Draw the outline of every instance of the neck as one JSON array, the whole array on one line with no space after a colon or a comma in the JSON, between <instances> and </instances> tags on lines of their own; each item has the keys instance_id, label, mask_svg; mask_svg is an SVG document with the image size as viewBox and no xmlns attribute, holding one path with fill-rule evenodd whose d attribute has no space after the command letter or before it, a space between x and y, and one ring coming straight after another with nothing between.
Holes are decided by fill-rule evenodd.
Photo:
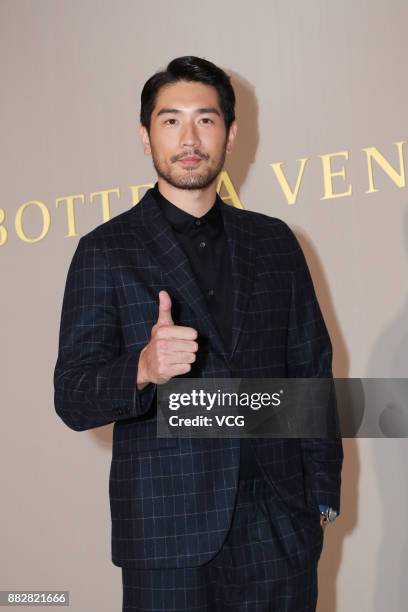
<instances>
[{"instance_id":1,"label":"neck","mask_svg":"<svg viewBox=\"0 0 408 612\"><path fill-rule=\"evenodd\" d=\"M174 187L160 177L158 177L158 188L161 194L173 204L188 213L196 217L200 217L206 214L213 206L216 198L216 181L214 180L210 185L203 189L182 189Z\"/></svg>"}]
</instances>

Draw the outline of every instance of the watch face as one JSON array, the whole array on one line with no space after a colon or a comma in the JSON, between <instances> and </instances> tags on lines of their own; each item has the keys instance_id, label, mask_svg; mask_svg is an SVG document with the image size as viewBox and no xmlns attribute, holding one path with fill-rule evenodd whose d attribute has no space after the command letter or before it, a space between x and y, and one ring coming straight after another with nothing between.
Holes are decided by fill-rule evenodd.
<instances>
[{"instance_id":1,"label":"watch face","mask_svg":"<svg viewBox=\"0 0 408 612\"><path fill-rule=\"evenodd\" d=\"M331 508L330 507L328 513L327 518L327 522L333 522L337 516L337 512Z\"/></svg>"},{"instance_id":2,"label":"watch face","mask_svg":"<svg viewBox=\"0 0 408 612\"><path fill-rule=\"evenodd\" d=\"M334 521L337 516L338 512L333 509L329 507L329 508L320 514L324 517L324 523L330 523Z\"/></svg>"}]
</instances>

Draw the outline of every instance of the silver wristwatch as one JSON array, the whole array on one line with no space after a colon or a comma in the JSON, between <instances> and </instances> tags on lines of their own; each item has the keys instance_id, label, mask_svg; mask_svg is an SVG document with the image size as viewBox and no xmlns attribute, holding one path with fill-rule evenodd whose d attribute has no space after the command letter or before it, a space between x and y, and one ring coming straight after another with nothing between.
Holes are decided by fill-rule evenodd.
<instances>
[{"instance_id":1,"label":"silver wristwatch","mask_svg":"<svg viewBox=\"0 0 408 612\"><path fill-rule=\"evenodd\" d=\"M324 518L323 523L325 524L332 523L335 519L337 517L338 513L337 511L330 507L329 507L324 510L325 511L320 512L321 516L325 517Z\"/></svg>"}]
</instances>

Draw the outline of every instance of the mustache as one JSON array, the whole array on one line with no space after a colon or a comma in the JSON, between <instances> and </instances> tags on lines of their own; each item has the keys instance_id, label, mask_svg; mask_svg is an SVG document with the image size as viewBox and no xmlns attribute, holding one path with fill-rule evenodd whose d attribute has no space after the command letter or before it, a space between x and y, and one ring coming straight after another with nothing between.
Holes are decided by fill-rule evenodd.
<instances>
[{"instance_id":1,"label":"mustache","mask_svg":"<svg viewBox=\"0 0 408 612\"><path fill-rule=\"evenodd\" d=\"M208 160L210 155L206 154L205 154L198 150L194 150L194 152L184 152L181 154L172 157L171 160L173 163L178 161L183 158L192 156L197 157L201 159Z\"/></svg>"}]
</instances>

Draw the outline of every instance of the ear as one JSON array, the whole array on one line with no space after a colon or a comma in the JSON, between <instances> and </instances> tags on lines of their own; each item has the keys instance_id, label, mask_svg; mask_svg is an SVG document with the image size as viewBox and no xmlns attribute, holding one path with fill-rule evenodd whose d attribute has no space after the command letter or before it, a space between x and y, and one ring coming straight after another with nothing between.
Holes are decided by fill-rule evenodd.
<instances>
[{"instance_id":1,"label":"ear","mask_svg":"<svg viewBox=\"0 0 408 612\"><path fill-rule=\"evenodd\" d=\"M151 153L150 138L146 127L141 124L139 126L139 136L141 140L143 147L145 155L150 155Z\"/></svg>"},{"instance_id":2,"label":"ear","mask_svg":"<svg viewBox=\"0 0 408 612\"><path fill-rule=\"evenodd\" d=\"M238 127L236 121L234 120L230 126L227 141L226 151L229 153L231 152L236 135Z\"/></svg>"}]
</instances>

